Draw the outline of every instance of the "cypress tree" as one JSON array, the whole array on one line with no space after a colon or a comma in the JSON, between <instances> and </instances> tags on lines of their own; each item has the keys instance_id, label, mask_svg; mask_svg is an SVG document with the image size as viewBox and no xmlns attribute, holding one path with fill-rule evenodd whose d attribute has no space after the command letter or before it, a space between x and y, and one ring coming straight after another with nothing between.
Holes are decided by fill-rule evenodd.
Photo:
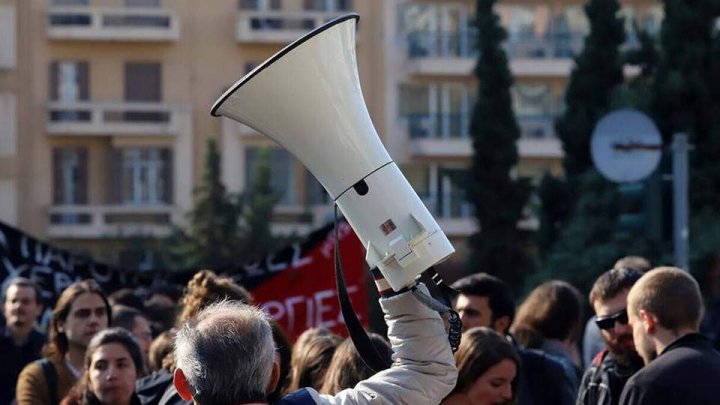
<instances>
[{"instance_id":1,"label":"cypress tree","mask_svg":"<svg viewBox=\"0 0 720 405\"><path fill-rule=\"evenodd\" d=\"M467 196L474 206L476 219L481 229L469 238L470 249L469 268L471 272L482 271L499 275L512 286L521 287L525 275L532 271L534 263L526 251L527 235L518 229L518 223L523 217L523 211L528 200L530 188L527 181L512 179L511 172L518 162L518 155L516 143L520 136L520 131L513 112L510 89L513 83L506 54L501 45L507 34L493 8L497 0L478 0L476 16L479 57L474 72L478 80L478 94L470 125L474 153L468 175L464 180L464 186Z\"/></svg>"}]
</instances>

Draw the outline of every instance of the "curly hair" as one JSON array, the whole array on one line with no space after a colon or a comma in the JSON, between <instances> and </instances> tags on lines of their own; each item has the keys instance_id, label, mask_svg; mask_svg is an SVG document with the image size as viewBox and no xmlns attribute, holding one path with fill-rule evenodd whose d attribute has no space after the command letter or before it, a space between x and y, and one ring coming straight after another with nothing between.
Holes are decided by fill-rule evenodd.
<instances>
[{"instance_id":1,"label":"curly hair","mask_svg":"<svg viewBox=\"0 0 720 405\"><path fill-rule=\"evenodd\" d=\"M246 289L235 282L232 278L220 276L209 270L201 270L188 282L185 293L182 299L182 309L177 321L179 326L190 319L203 309L214 303L226 300L239 301L253 306L253 300L251 295Z\"/></svg>"}]
</instances>

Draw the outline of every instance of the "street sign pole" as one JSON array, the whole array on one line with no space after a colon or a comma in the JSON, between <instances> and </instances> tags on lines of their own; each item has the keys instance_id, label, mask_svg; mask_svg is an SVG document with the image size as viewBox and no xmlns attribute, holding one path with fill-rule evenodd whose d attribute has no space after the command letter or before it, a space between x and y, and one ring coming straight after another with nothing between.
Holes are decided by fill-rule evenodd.
<instances>
[{"instance_id":1,"label":"street sign pole","mask_svg":"<svg viewBox=\"0 0 720 405\"><path fill-rule=\"evenodd\" d=\"M675 265L680 268L685 270L689 270L689 239L688 216L688 153L689 147L687 141L687 135L683 133L679 133L674 135L672 147L673 185L673 241L674 247Z\"/></svg>"}]
</instances>

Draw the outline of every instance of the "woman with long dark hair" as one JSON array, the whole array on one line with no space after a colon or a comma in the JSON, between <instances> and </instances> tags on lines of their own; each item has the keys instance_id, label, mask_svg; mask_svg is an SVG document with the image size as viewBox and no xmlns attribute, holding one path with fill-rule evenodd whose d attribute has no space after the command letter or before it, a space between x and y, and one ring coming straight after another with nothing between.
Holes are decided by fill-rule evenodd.
<instances>
[{"instance_id":1,"label":"woman with long dark hair","mask_svg":"<svg viewBox=\"0 0 720 405\"><path fill-rule=\"evenodd\" d=\"M120 328L111 328L100 332L94 336L87 348L85 359L85 372L77 385L60 404L63 405L139 405L140 401L135 394L135 382L141 375L143 368L143 359L141 350L136 340L127 330Z\"/></svg>"}]
</instances>

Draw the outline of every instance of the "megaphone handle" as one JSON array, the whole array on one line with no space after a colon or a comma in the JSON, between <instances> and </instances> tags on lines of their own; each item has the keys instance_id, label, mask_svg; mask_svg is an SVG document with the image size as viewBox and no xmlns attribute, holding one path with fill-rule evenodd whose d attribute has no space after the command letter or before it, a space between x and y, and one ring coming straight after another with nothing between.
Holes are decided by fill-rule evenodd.
<instances>
[{"instance_id":1,"label":"megaphone handle","mask_svg":"<svg viewBox=\"0 0 720 405\"><path fill-rule=\"evenodd\" d=\"M335 238L334 245L334 259L337 294L345 324L351 339L358 352L359 356L368 368L375 372L389 368L392 364L381 357L375 348L353 309L347 290L340 258L340 253L338 229L338 208L336 204L334 207L334 234Z\"/></svg>"}]
</instances>

